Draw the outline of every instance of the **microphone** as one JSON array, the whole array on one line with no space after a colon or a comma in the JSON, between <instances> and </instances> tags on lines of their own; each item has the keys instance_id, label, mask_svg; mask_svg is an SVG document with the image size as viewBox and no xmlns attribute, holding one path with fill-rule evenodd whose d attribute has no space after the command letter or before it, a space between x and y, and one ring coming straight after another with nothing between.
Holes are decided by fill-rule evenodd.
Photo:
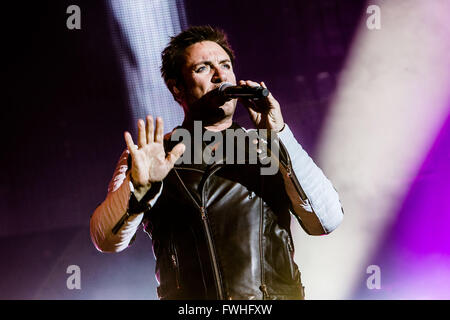
<instances>
[{"instance_id":1,"label":"microphone","mask_svg":"<svg viewBox=\"0 0 450 320\"><path fill-rule=\"evenodd\" d=\"M218 89L219 94L220 94L227 98L237 98L258 99L263 98L269 96L269 90L260 86L256 87L244 86L237 86L232 84L228 82L223 82Z\"/></svg>"}]
</instances>

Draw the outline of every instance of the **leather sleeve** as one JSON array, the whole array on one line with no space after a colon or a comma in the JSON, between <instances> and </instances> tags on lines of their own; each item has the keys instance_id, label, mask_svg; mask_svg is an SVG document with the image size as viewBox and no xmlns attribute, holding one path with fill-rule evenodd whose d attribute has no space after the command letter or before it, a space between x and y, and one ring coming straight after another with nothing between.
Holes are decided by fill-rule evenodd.
<instances>
[{"instance_id":1,"label":"leather sleeve","mask_svg":"<svg viewBox=\"0 0 450 320\"><path fill-rule=\"evenodd\" d=\"M286 191L291 201L293 213L299 221L303 228L308 234L317 235L327 234L336 229L343 219L343 210L336 190L320 168L314 162L307 153L296 140L287 124L284 129L278 133L279 141L279 167L285 183Z\"/></svg>"},{"instance_id":2,"label":"leather sleeve","mask_svg":"<svg viewBox=\"0 0 450 320\"><path fill-rule=\"evenodd\" d=\"M107 195L105 199L95 210L90 219L90 232L92 241L98 250L104 252L118 252L124 250L131 244L134 239L137 229L142 221L145 211L151 208L158 198L162 190L162 183L156 184L152 187L139 203L133 195L133 185L130 180L128 168L129 151L125 150L120 157L118 162L112 179L109 185Z\"/></svg>"}]
</instances>

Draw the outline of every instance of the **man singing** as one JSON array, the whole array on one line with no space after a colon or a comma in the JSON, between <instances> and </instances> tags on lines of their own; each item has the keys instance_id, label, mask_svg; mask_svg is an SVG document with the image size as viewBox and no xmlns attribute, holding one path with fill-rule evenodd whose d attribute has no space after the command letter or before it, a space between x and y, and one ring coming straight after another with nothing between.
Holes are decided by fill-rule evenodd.
<instances>
[{"instance_id":1,"label":"man singing","mask_svg":"<svg viewBox=\"0 0 450 320\"><path fill-rule=\"evenodd\" d=\"M330 182L296 140L283 118L279 103L271 94L258 99L240 99L257 129L268 132L267 139L260 137L244 146L222 142L208 144L196 141L195 128L200 128L201 136L211 132L227 139L226 131L248 132L233 121L237 100L217 93L224 82L243 87L266 87L263 82L237 81L233 70L234 54L223 32L209 26L190 27L173 38L163 52L161 72L167 86L185 112L184 124L163 137L163 119L157 117L155 125L151 116L138 121L137 146L129 133L125 132L126 149L121 156L108 189L107 197L91 216L90 226L92 241L99 250L105 252L120 252L130 245L140 224L151 237L156 261L156 276L159 283L158 296L164 299L304 299L304 292L298 268L293 259L294 249L290 228L291 213L297 220L309 235L329 234L342 222L343 214L338 195ZM267 150L258 149L258 155L276 159L277 169L273 174L262 174L263 163L229 161L230 151L243 152L247 161L251 149L266 144ZM193 134L181 142L174 138L181 130ZM204 154L214 155L217 150L223 151L211 161ZM277 145L280 152L270 152L273 148ZM199 154L201 161L190 161ZM279 143L270 144L274 136Z\"/></svg>"}]
</instances>

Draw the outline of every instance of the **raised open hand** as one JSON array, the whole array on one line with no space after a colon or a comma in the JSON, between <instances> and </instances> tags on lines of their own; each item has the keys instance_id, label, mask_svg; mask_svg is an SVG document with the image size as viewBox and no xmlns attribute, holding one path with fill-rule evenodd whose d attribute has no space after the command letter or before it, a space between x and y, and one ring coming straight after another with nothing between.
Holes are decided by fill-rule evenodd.
<instances>
[{"instance_id":1,"label":"raised open hand","mask_svg":"<svg viewBox=\"0 0 450 320\"><path fill-rule=\"evenodd\" d=\"M147 191L151 186L152 182L162 181L173 167L178 158L182 155L185 149L184 144L178 143L166 156L163 143L163 120L159 117L156 118L156 127L154 131L153 118L149 115L146 119L146 123L141 119L138 120L138 146L135 145L129 132L125 132L124 137L129 151L132 157L131 175L131 179L137 193L141 195Z\"/></svg>"}]
</instances>

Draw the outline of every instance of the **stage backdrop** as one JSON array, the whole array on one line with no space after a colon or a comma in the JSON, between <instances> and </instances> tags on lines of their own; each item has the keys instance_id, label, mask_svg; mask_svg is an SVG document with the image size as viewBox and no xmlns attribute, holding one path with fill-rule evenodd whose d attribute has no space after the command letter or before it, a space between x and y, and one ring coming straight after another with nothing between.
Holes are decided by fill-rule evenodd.
<instances>
[{"instance_id":1,"label":"stage backdrop","mask_svg":"<svg viewBox=\"0 0 450 320\"><path fill-rule=\"evenodd\" d=\"M450 29L446 15L450 10L449 1L345 1L331 0L299 1L125 0L30 1L26 6L10 1L2 5L1 27L4 58L3 77L6 83L1 110L3 146L0 161L2 172L0 183L0 238L1 264L0 299L157 299L151 241L142 230L131 247L119 254L101 254L92 245L89 234L89 217L104 198L118 157L124 149L123 131L135 132L136 120L150 114L164 117L166 133L183 120L182 108L175 103L159 74L160 53L171 37L191 25L209 24L225 29L237 57L235 68L237 79L264 81L281 104L284 116L298 140L324 171L339 192L345 212L344 223L328 237L307 236L294 220L292 224L296 248L296 260L302 273L307 299L407 299L450 298L450 251L449 244L450 138L449 118L450 110ZM239 106L234 119L246 127L251 126L246 110ZM75 269L82 275L76 288L70 280Z\"/></svg>"}]
</instances>

